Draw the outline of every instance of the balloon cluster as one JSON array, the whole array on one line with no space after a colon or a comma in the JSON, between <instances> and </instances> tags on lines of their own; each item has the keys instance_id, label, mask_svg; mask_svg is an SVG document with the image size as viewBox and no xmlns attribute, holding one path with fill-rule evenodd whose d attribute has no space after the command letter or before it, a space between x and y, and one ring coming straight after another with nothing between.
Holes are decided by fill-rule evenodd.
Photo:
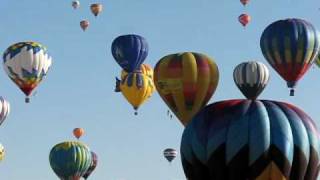
<instances>
[{"instance_id":1,"label":"balloon cluster","mask_svg":"<svg viewBox=\"0 0 320 180\"><path fill-rule=\"evenodd\" d=\"M93 15L96 17L101 13L103 9L103 5L99 3L95 3L90 5L90 9ZM89 27L90 23L88 20L84 19L80 21L80 26L84 32L85 31L87 31L85 30ZM75 9L79 9L80 7L80 1L76 0L78 1L73 1L72 3L72 7Z\"/></svg>"},{"instance_id":2,"label":"balloon cluster","mask_svg":"<svg viewBox=\"0 0 320 180\"><path fill-rule=\"evenodd\" d=\"M153 70L148 64L143 64L148 54L148 44L145 38L138 35L131 34L117 37L113 42L111 49L113 57L122 69L121 75L121 79L116 78L116 85L115 92L121 92L127 100L133 107L135 111L135 115L137 115L137 111L140 105L142 105L146 100L150 98L155 89L153 81Z\"/></svg>"},{"instance_id":3,"label":"balloon cluster","mask_svg":"<svg viewBox=\"0 0 320 180\"><path fill-rule=\"evenodd\" d=\"M50 152L49 159L51 167L56 174L60 179L66 180L70 179L75 180L80 180L82 176L82 178L87 179L95 169L97 166L98 161L96 153L90 151L89 147L83 143L78 141L67 141L58 144L53 147ZM73 131L74 136L78 139L84 134L84 130L81 128L75 128Z\"/></svg>"}]
</instances>

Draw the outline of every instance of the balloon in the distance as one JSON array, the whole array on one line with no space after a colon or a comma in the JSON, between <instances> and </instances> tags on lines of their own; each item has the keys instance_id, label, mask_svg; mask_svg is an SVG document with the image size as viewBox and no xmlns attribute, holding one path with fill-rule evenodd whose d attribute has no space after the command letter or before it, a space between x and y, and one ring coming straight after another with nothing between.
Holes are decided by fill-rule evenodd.
<instances>
[{"instance_id":1,"label":"balloon in the distance","mask_svg":"<svg viewBox=\"0 0 320 180\"><path fill-rule=\"evenodd\" d=\"M91 4L90 9L91 11L94 15L96 17L101 13L103 9L103 5L99 3L94 3L96 4Z\"/></svg>"},{"instance_id":2,"label":"balloon in the distance","mask_svg":"<svg viewBox=\"0 0 320 180\"><path fill-rule=\"evenodd\" d=\"M11 46L4 52L3 57L3 61L4 69L7 74L12 81L23 91L26 96L26 102L29 102L29 97L33 91L47 74L48 71L52 63L52 58L48 53L46 47L38 43L34 42L21 42Z\"/></svg>"},{"instance_id":3,"label":"balloon in the distance","mask_svg":"<svg viewBox=\"0 0 320 180\"><path fill-rule=\"evenodd\" d=\"M163 154L166 159L170 162L172 162L176 157L178 153L175 149L171 148L168 148L164 150Z\"/></svg>"},{"instance_id":4,"label":"balloon in the distance","mask_svg":"<svg viewBox=\"0 0 320 180\"><path fill-rule=\"evenodd\" d=\"M148 99L150 98L155 89L153 81L147 76L140 72L138 73L129 73L125 78L121 80L120 86L120 90L123 95L127 100L133 107L135 111L135 115L137 115L137 111L140 106Z\"/></svg>"},{"instance_id":5,"label":"balloon in the distance","mask_svg":"<svg viewBox=\"0 0 320 180\"><path fill-rule=\"evenodd\" d=\"M98 156L96 155L97 154L91 151L91 154L92 158L91 156L92 161L90 166L86 172L82 177L85 179L86 179L90 176L97 166L98 164Z\"/></svg>"},{"instance_id":6,"label":"balloon in the distance","mask_svg":"<svg viewBox=\"0 0 320 180\"><path fill-rule=\"evenodd\" d=\"M209 180L216 179L243 180L248 179L265 180L269 179L276 180L303 179L316 180L319 171L320 157L320 147L319 132L315 124L309 116L300 109L288 103L265 100L228 100L211 104L204 108L194 117L192 121L185 129L182 136L181 145L181 154L182 162L185 174L188 180Z\"/></svg>"},{"instance_id":7,"label":"balloon in the distance","mask_svg":"<svg viewBox=\"0 0 320 180\"><path fill-rule=\"evenodd\" d=\"M86 173L92 162L90 149L84 144L80 142L74 142L70 141L72 142L63 142L54 146L50 152L49 158L50 164L51 167L58 177L62 179L63 180L80 180L81 177Z\"/></svg>"},{"instance_id":8,"label":"balloon in the distance","mask_svg":"<svg viewBox=\"0 0 320 180\"><path fill-rule=\"evenodd\" d=\"M249 99L255 100L261 93L264 89L268 83L269 79L269 71L267 67L267 66L260 62L254 61L248 61L250 62L245 62L240 64L235 67L233 74L233 78L235 83L240 90L243 94L243 95Z\"/></svg>"},{"instance_id":9,"label":"balloon in the distance","mask_svg":"<svg viewBox=\"0 0 320 180\"><path fill-rule=\"evenodd\" d=\"M87 20L83 20L81 21L80 22L80 26L84 32L85 31L86 31L90 24L91 23Z\"/></svg>"},{"instance_id":10,"label":"balloon in the distance","mask_svg":"<svg viewBox=\"0 0 320 180\"><path fill-rule=\"evenodd\" d=\"M317 57L316 58L315 63L320 69L320 54L319 52Z\"/></svg>"},{"instance_id":11,"label":"balloon in the distance","mask_svg":"<svg viewBox=\"0 0 320 180\"><path fill-rule=\"evenodd\" d=\"M9 114L10 112L10 106L9 102L2 97L0 95L0 125L2 124Z\"/></svg>"},{"instance_id":12,"label":"balloon in the distance","mask_svg":"<svg viewBox=\"0 0 320 180\"><path fill-rule=\"evenodd\" d=\"M78 139L82 136L83 136L85 132L83 128L75 128L73 131L74 136Z\"/></svg>"},{"instance_id":13,"label":"balloon in the distance","mask_svg":"<svg viewBox=\"0 0 320 180\"><path fill-rule=\"evenodd\" d=\"M249 2L249 0L240 0L240 2L244 5L242 6L246 6Z\"/></svg>"},{"instance_id":14,"label":"balloon in the distance","mask_svg":"<svg viewBox=\"0 0 320 180\"><path fill-rule=\"evenodd\" d=\"M112 43L111 51L113 56L116 61L121 67L123 69L129 73L139 69L141 65L144 61L146 58L148 54L148 44L145 38L139 35L129 34L131 35L125 35L117 37Z\"/></svg>"},{"instance_id":15,"label":"balloon in the distance","mask_svg":"<svg viewBox=\"0 0 320 180\"><path fill-rule=\"evenodd\" d=\"M2 161L4 159L5 155L5 150L2 144L0 142L0 161Z\"/></svg>"},{"instance_id":16,"label":"balloon in the distance","mask_svg":"<svg viewBox=\"0 0 320 180\"><path fill-rule=\"evenodd\" d=\"M80 6L80 1L76 0L78 1L74 1L72 2L72 6L74 9L78 9Z\"/></svg>"},{"instance_id":17,"label":"balloon in the distance","mask_svg":"<svg viewBox=\"0 0 320 180\"><path fill-rule=\"evenodd\" d=\"M269 63L286 82L287 80L287 85L290 90L290 95L293 96L294 94L294 89L297 83L304 75L315 60L319 50L319 36L318 32L313 25L306 21L301 19L287 19L283 20L279 20L269 25L263 32L260 39L260 46L263 54L265 58Z\"/></svg>"},{"instance_id":18,"label":"balloon in the distance","mask_svg":"<svg viewBox=\"0 0 320 180\"><path fill-rule=\"evenodd\" d=\"M248 26L247 25L251 20L251 16L247 14L241 14L238 18L238 20L242 25L242 26L246 27L244 26Z\"/></svg>"},{"instance_id":19,"label":"balloon in the distance","mask_svg":"<svg viewBox=\"0 0 320 180\"><path fill-rule=\"evenodd\" d=\"M219 76L218 67L212 59L206 55L192 52L183 52L185 53L172 54L161 58L157 64L154 71L154 80L156 88L161 97L171 110L178 118L185 127L192 118L200 109L206 105L214 93L218 84Z\"/></svg>"}]
</instances>

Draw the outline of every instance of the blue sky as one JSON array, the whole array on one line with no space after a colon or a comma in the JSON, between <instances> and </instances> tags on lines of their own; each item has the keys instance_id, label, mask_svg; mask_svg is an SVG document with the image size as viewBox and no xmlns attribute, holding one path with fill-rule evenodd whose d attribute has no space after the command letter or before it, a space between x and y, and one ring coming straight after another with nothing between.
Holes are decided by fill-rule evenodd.
<instances>
[{"instance_id":1,"label":"blue sky","mask_svg":"<svg viewBox=\"0 0 320 180\"><path fill-rule=\"evenodd\" d=\"M24 104L24 95L7 76L4 71L0 72L0 92L11 104L11 113L0 129L0 142L5 146L7 154L5 160L0 163L0 180L56 180L57 178L50 167L48 159L50 149L57 143L67 140L73 140L72 131L74 127L84 127L87 134L81 139L99 155L99 164L91 179L102 180L185 180L179 157L170 166L161 154L166 147L179 148L183 127L175 118L171 120L166 115L167 107L157 93L139 109L139 116L134 116L132 108L121 95L114 93L114 77L120 74L121 69L113 59L110 49L112 40L119 35L135 33L145 37L150 45L149 56L145 62L154 66L159 59L167 54L185 51L194 51L204 53L214 58L220 69L220 82L211 102L225 99L244 98L233 82L232 76L233 68L242 61L255 60L262 61L270 67L262 55L259 44L260 35L266 26L276 20L291 17L303 18L313 23L316 27L320 28L318 1L314 0L252 0L245 9L238 0L163 0L159 1L141 0L101 0L105 10L97 19L90 13L89 6L93 1L81 0L81 8L75 11L71 6L71 1L63 0L0 0L0 50L4 51L8 46L16 42L30 40L40 42L47 46L53 58L53 65L47 77L39 87L30 104ZM316 83L320 75L320 69L316 67L310 69L303 79L299 82L295 97L289 97L285 82L271 69L271 80L260 98L290 102L305 110L320 126L317 94L320 90L320 83ZM243 11L252 15L252 22L244 29L236 20ZM78 23L83 19L87 19L92 23L86 32L82 32Z\"/></svg>"}]
</instances>

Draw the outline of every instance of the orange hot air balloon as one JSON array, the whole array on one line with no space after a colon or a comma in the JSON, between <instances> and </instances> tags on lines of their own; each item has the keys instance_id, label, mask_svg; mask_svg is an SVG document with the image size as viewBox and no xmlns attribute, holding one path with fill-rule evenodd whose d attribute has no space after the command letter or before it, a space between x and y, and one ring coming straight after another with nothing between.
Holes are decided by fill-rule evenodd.
<instances>
[{"instance_id":1,"label":"orange hot air balloon","mask_svg":"<svg viewBox=\"0 0 320 180\"><path fill-rule=\"evenodd\" d=\"M86 30L89 26L90 24L88 20L83 20L80 22L80 26L84 32L85 30L86 32Z\"/></svg>"},{"instance_id":2,"label":"orange hot air balloon","mask_svg":"<svg viewBox=\"0 0 320 180\"><path fill-rule=\"evenodd\" d=\"M84 135L84 129L82 128L75 128L73 131L74 136L78 139L83 135Z\"/></svg>"},{"instance_id":3,"label":"orange hot air balloon","mask_svg":"<svg viewBox=\"0 0 320 180\"><path fill-rule=\"evenodd\" d=\"M249 0L240 0L240 1L245 7L249 2Z\"/></svg>"},{"instance_id":4,"label":"orange hot air balloon","mask_svg":"<svg viewBox=\"0 0 320 180\"><path fill-rule=\"evenodd\" d=\"M185 52L178 54L174 54L163 57L157 64L154 71L154 83L159 94L172 111L178 118L185 127L195 114L205 106L215 91L218 84L219 74L218 68L214 61L209 57L203 54L191 52Z\"/></svg>"},{"instance_id":5,"label":"orange hot air balloon","mask_svg":"<svg viewBox=\"0 0 320 180\"><path fill-rule=\"evenodd\" d=\"M251 17L247 14L241 14L238 18L239 22L245 27L251 20Z\"/></svg>"},{"instance_id":6,"label":"orange hot air balloon","mask_svg":"<svg viewBox=\"0 0 320 180\"><path fill-rule=\"evenodd\" d=\"M91 11L94 15L96 18L98 16L101 11L102 13L103 8L102 4L96 3L94 5L93 3L90 7Z\"/></svg>"}]
</instances>

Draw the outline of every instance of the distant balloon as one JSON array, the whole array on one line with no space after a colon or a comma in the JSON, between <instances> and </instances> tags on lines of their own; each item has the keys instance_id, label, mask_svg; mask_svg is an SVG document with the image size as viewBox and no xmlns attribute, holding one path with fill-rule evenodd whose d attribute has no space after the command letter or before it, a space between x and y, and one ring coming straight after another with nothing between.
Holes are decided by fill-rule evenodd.
<instances>
[{"instance_id":1,"label":"distant balloon","mask_svg":"<svg viewBox=\"0 0 320 180\"><path fill-rule=\"evenodd\" d=\"M97 153L95 153L91 151L91 154L92 158L91 156L92 161L90 166L88 170L86 172L82 177L85 179L86 179L90 176L97 166L98 162L98 158L96 154Z\"/></svg>"},{"instance_id":2,"label":"distant balloon","mask_svg":"<svg viewBox=\"0 0 320 180\"><path fill-rule=\"evenodd\" d=\"M21 42L11 46L4 52L3 57L4 70L12 81L23 91L26 96L26 102L28 103L30 99L29 98L32 92L38 85L47 74L48 71L51 66L52 62L52 58L48 53L46 48L42 45L38 43L34 42Z\"/></svg>"},{"instance_id":3,"label":"distant balloon","mask_svg":"<svg viewBox=\"0 0 320 180\"><path fill-rule=\"evenodd\" d=\"M120 87L121 92L123 95L133 107L136 112L135 113L137 116L137 111L139 107L140 106L148 99L150 98L155 89L153 81L149 77L139 72L136 73L129 73L125 78L121 80Z\"/></svg>"},{"instance_id":4,"label":"distant balloon","mask_svg":"<svg viewBox=\"0 0 320 180\"><path fill-rule=\"evenodd\" d=\"M117 37L112 43L112 47L111 48L112 54L117 63L126 71L130 73L140 68L140 66L144 61L146 58L148 54L148 44L146 40L146 39L141 36L131 34L133 35L125 35Z\"/></svg>"},{"instance_id":5,"label":"distant balloon","mask_svg":"<svg viewBox=\"0 0 320 180\"><path fill-rule=\"evenodd\" d=\"M170 162L171 162L176 158L177 154L178 154L176 150L171 148L167 148L169 149L165 149L163 153L165 158Z\"/></svg>"},{"instance_id":6,"label":"distant balloon","mask_svg":"<svg viewBox=\"0 0 320 180\"><path fill-rule=\"evenodd\" d=\"M243 26L245 27L251 20L251 16L250 16L247 14L241 14L238 18L238 20L242 25Z\"/></svg>"},{"instance_id":7,"label":"distant balloon","mask_svg":"<svg viewBox=\"0 0 320 180\"><path fill-rule=\"evenodd\" d=\"M319 52L317 57L316 58L315 63L320 69L320 54Z\"/></svg>"},{"instance_id":8,"label":"distant balloon","mask_svg":"<svg viewBox=\"0 0 320 180\"><path fill-rule=\"evenodd\" d=\"M249 0L240 0L240 1L244 6L248 4L249 2Z\"/></svg>"},{"instance_id":9,"label":"distant balloon","mask_svg":"<svg viewBox=\"0 0 320 180\"><path fill-rule=\"evenodd\" d=\"M265 88L269 80L269 71L267 67L267 66L260 62L250 61L249 62L245 62L238 65L234 70L233 77L235 82L237 86L244 95L249 99L255 100Z\"/></svg>"},{"instance_id":10,"label":"distant balloon","mask_svg":"<svg viewBox=\"0 0 320 180\"><path fill-rule=\"evenodd\" d=\"M0 96L0 125L2 124L7 117L10 112L10 106L9 102L4 99L4 98Z\"/></svg>"},{"instance_id":11,"label":"distant balloon","mask_svg":"<svg viewBox=\"0 0 320 180\"><path fill-rule=\"evenodd\" d=\"M50 152L49 159L51 167L58 177L62 180L80 180L81 177L86 173L90 166L92 161L91 159L91 155L90 150L85 144L78 142L62 142L62 143L55 145Z\"/></svg>"},{"instance_id":12,"label":"distant balloon","mask_svg":"<svg viewBox=\"0 0 320 180\"><path fill-rule=\"evenodd\" d=\"M73 131L74 136L78 139L82 136L85 132L83 128L75 128Z\"/></svg>"},{"instance_id":13,"label":"distant balloon","mask_svg":"<svg viewBox=\"0 0 320 180\"><path fill-rule=\"evenodd\" d=\"M93 3L90 7L91 11L94 15L94 16L98 17L97 16L102 12L103 8L102 4L96 3L94 5Z\"/></svg>"},{"instance_id":14,"label":"distant balloon","mask_svg":"<svg viewBox=\"0 0 320 180\"><path fill-rule=\"evenodd\" d=\"M80 26L84 32L85 31L87 31L85 30L89 27L90 23L88 20L83 20L80 22Z\"/></svg>"},{"instance_id":15,"label":"distant balloon","mask_svg":"<svg viewBox=\"0 0 320 180\"><path fill-rule=\"evenodd\" d=\"M78 9L80 6L80 1L74 1L72 2L72 6L74 9Z\"/></svg>"},{"instance_id":16,"label":"distant balloon","mask_svg":"<svg viewBox=\"0 0 320 180\"><path fill-rule=\"evenodd\" d=\"M228 100L217 102L207 106L198 113L184 130L181 142L181 156L183 168L186 176L188 180L298 180L316 180L319 172L320 156L320 146L319 131L310 117L300 109L288 103L265 100Z\"/></svg>"},{"instance_id":17,"label":"distant balloon","mask_svg":"<svg viewBox=\"0 0 320 180\"><path fill-rule=\"evenodd\" d=\"M183 52L185 53L172 54L161 58L157 64L154 71L154 80L156 88L158 92L164 101L171 110L178 118L183 125L186 126L192 118L200 109L206 105L214 93L218 84L219 76L218 68L214 61L209 57L203 54L191 52Z\"/></svg>"},{"instance_id":18,"label":"distant balloon","mask_svg":"<svg viewBox=\"0 0 320 180\"><path fill-rule=\"evenodd\" d=\"M260 46L263 54L265 58L269 63L287 83L288 88L290 88L290 95L293 96L294 94L294 89L297 83L303 76L314 62L317 56L319 49L319 36L318 32L313 25L306 21L301 19L287 19L283 20L280 20L272 23L264 30L260 40Z\"/></svg>"},{"instance_id":19,"label":"distant balloon","mask_svg":"<svg viewBox=\"0 0 320 180\"><path fill-rule=\"evenodd\" d=\"M0 161L2 161L4 159L5 155L5 150L2 144L0 144Z\"/></svg>"}]
</instances>

